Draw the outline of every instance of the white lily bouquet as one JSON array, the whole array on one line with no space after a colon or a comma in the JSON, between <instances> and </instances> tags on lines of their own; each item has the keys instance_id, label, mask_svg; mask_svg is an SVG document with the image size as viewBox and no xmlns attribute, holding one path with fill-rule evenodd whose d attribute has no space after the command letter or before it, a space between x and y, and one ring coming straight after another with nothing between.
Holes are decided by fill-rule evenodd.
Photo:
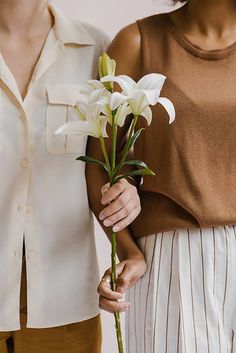
<instances>
[{"instance_id":1,"label":"white lily bouquet","mask_svg":"<svg viewBox=\"0 0 236 353\"><path fill-rule=\"evenodd\" d=\"M150 126L152 118L152 112L149 105L162 104L168 113L170 118L169 123L173 122L175 118L175 112L174 107L170 100L160 97L160 93L166 77L160 74L155 73L149 74L140 79L137 83L131 78L125 75L115 76L115 72L116 64L115 60L111 60L107 54L103 54L99 59L99 70L100 80L90 80L82 86L78 95L79 99L75 107L75 110L78 116L78 120L69 122L60 127L55 133L65 135L72 134L89 135L99 139L104 160L97 160L88 156L81 156L76 159L85 162L100 165L108 174L110 186L117 182L122 178L132 178L136 176L155 175L142 160L127 160L129 153L143 129L136 130L137 121L141 117L145 118ZM130 127L128 137L119 159L117 161L117 129L124 125L126 118L130 119ZM116 290L117 277L116 272L116 234L112 231L112 249L111 260L112 264L111 286L112 290ZM124 353L121 330L120 317L119 312L115 313L116 333L119 353ZM106 130L108 123L111 127L111 137L112 142L111 155L108 154L106 146L106 138L109 137ZM114 81L121 87L121 93L113 91ZM126 172L122 172L124 166L131 166L133 170Z\"/></svg>"}]
</instances>

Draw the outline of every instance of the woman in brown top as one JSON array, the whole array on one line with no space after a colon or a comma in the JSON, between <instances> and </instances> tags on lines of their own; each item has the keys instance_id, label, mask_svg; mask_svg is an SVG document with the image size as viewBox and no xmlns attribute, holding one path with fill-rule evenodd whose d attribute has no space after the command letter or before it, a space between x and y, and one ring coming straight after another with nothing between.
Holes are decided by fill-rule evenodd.
<instances>
[{"instance_id":1,"label":"woman in brown top","mask_svg":"<svg viewBox=\"0 0 236 353\"><path fill-rule=\"evenodd\" d=\"M127 319L127 353L223 353L236 352L234 334L236 327L236 234L234 225L236 221L236 61L236 0L190 0L182 8L171 13L148 17L122 30L113 41L109 53L118 63L118 74L127 74L137 80L145 74L155 72L163 74L167 77L162 94L173 101L176 111L176 121L169 127L167 114L159 104L153 108L153 121L151 127L145 130L134 149L134 159L144 160L156 173L156 177L146 177L140 188L142 210L140 215L132 225L131 230L146 258L148 269L141 281L127 293L127 301L132 303ZM111 311L118 308L114 301L116 293L112 293L103 280L99 287L101 307ZM100 211L94 194L90 199L95 214ZM89 146L90 153L95 150L95 142L91 140ZM140 117L139 126L145 126L145 120ZM92 169L88 169L88 184L90 189L90 176Z\"/></svg>"}]
</instances>

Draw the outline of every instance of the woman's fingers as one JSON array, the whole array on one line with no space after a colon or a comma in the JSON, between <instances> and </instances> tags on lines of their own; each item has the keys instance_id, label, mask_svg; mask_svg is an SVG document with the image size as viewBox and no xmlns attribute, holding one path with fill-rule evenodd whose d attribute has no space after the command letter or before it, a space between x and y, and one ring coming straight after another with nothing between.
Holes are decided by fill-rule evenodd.
<instances>
[{"instance_id":1,"label":"woman's fingers","mask_svg":"<svg viewBox=\"0 0 236 353\"><path fill-rule=\"evenodd\" d=\"M111 313L127 311L130 304L123 301L124 297L121 293L122 292L113 291L111 288L110 280L110 276L105 275L101 280L97 290L100 296L99 299L99 307L102 309L107 311Z\"/></svg>"},{"instance_id":2,"label":"woman's fingers","mask_svg":"<svg viewBox=\"0 0 236 353\"><path fill-rule=\"evenodd\" d=\"M115 220L114 223L116 225L114 225L112 230L115 232L118 232L125 228L129 226L138 215L140 211L137 208L133 207L135 208L131 209L127 216L122 219L119 221ZM118 217L115 218L119 219L122 218L121 213L120 213Z\"/></svg>"},{"instance_id":3,"label":"woman's fingers","mask_svg":"<svg viewBox=\"0 0 236 353\"><path fill-rule=\"evenodd\" d=\"M132 195L130 191L127 192L125 188L124 191L115 199L100 213L99 217L102 221L103 220L108 217L109 217L114 214L120 210L125 208L129 202L133 200L134 198L136 201L136 196L135 191L132 190Z\"/></svg>"},{"instance_id":4,"label":"woman's fingers","mask_svg":"<svg viewBox=\"0 0 236 353\"><path fill-rule=\"evenodd\" d=\"M108 298L106 299L115 300L119 300L123 299L123 295L121 293L114 291L112 291L110 283L110 277L109 280L109 284L104 277L100 282L100 283L97 290L99 295Z\"/></svg>"},{"instance_id":5,"label":"woman's fingers","mask_svg":"<svg viewBox=\"0 0 236 353\"><path fill-rule=\"evenodd\" d=\"M136 188L132 185L125 179L121 179L118 183L114 184L111 188L107 189L109 184L105 185L102 190L103 194L102 199L102 204L108 204L108 206L100 213L99 217L103 222L106 227L116 225L116 226L113 230L117 232L120 231L129 225L139 214L141 209L139 196Z\"/></svg>"},{"instance_id":6,"label":"woman's fingers","mask_svg":"<svg viewBox=\"0 0 236 353\"><path fill-rule=\"evenodd\" d=\"M130 303L125 302L121 302L113 301L109 300L104 297L100 296L99 303L99 307L102 309L107 311L111 313L118 312L122 312L127 311L130 306Z\"/></svg>"},{"instance_id":7,"label":"woman's fingers","mask_svg":"<svg viewBox=\"0 0 236 353\"><path fill-rule=\"evenodd\" d=\"M128 183L126 179L122 179L116 183L112 186L110 188L109 184L104 185L102 188L102 195L101 202L103 205L107 205L111 202L115 200L125 189L126 188Z\"/></svg>"},{"instance_id":8,"label":"woman's fingers","mask_svg":"<svg viewBox=\"0 0 236 353\"><path fill-rule=\"evenodd\" d=\"M110 210L106 210L111 214L105 218L103 222L105 226L109 227L119 222L119 228L121 228L122 224L128 225L139 213L139 209L136 207L136 203L132 201L125 205L121 208L119 210L115 211L115 205L112 203L110 207ZM114 201L114 204L117 202L118 201Z\"/></svg>"}]
</instances>

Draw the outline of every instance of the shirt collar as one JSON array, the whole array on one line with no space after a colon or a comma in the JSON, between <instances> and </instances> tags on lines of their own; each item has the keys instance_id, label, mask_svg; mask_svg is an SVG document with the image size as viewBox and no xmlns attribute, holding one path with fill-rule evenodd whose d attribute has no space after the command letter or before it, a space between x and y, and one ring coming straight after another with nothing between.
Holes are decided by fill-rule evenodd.
<instances>
[{"instance_id":1,"label":"shirt collar","mask_svg":"<svg viewBox=\"0 0 236 353\"><path fill-rule=\"evenodd\" d=\"M55 34L59 41L65 44L91 45L95 45L95 43L88 32L87 32L82 23L77 20L71 18L52 4L50 3L49 8L52 13L55 22L54 27Z\"/></svg>"}]
</instances>

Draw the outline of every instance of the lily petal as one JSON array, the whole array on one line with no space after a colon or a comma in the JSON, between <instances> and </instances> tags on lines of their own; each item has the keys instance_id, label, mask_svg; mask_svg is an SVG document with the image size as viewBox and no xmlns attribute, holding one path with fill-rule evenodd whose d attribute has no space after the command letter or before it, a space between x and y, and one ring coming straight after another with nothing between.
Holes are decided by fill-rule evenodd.
<instances>
[{"instance_id":1,"label":"lily petal","mask_svg":"<svg viewBox=\"0 0 236 353\"><path fill-rule=\"evenodd\" d=\"M136 84L136 83L133 79L126 75L121 75L115 76L110 75L106 76L101 79L101 82L114 82L118 83L126 95L131 95L132 90L135 88Z\"/></svg>"},{"instance_id":2,"label":"lily petal","mask_svg":"<svg viewBox=\"0 0 236 353\"><path fill-rule=\"evenodd\" d=\"M158 101L166 110L170 118L169 120L169 124L171 124L175 119L175 109L173 103L168 99L164 97L160 97L158 100Z\"/></svg>"},{"instance_id":3,"label":"lily petal","mask_svg":"<svg viewBox=\"0 0 236 353\"><path fill-rule=\"evenodd\" d=\"M89 99L89 103L92 104L96 102L101 96L102 98L102 96L104 92L105 88L101 89L99 89L93 90L90 94Z\"/></svg>"},{"instance_id":4,"label":"lily petal","mask_svg":"<svg viewBox=\"0 0 236 353\"><path fill-rule=\"evenodd\" d=\"M134 90L131 99L128 99L128 101L132 110L133 115L137 115L136 116L140 115L143 110L150 104L148 100L144 91L142 90Z\"/></svg>"},{"instance_id":5,"label":"lily petal","mask_svg":"<svg viewBox=\"0 0 236 353\"><path fill-rule=\"evenodd\" d=\"M126 117L132 113L131 109L127 103L125 103L119 107L115 116L115 122L118 126L122 127L124 125Z\"/></svg>"},{"instance_id":6,"label":"lily petal","mask_svg":"<svg viewBox=\"0 0 236 353\"><path fill-rule=\"evenodd\" d=\"M87 83L92 89L104 89L104 85L98 80L88 80Z\"/></svg>"},{"instance_id":7,"label":"lily petal","mask_svg":"<svg viewBox=\"0 0 236 353\"><path fill-rule=\"evenodd\" d=\"M136 89L154 90L158 90L161 91L161 90L166 79L166 76L162 75L163 74L151 73L153 74L148 74L141 78L137 83Z\"/></svg>"},{"instance_id":8,"label":"lily petal","mask_svg":"<svg viewBox=\"0 0 236 353\"><path fill-rule=\"evenodd\" d=\"M150 125L152 121L152 111L150 107L148 107L150 106L146 107L140 115L146 119L147 120L147 124Z\"/></svg>"},{"instance_id":9,"label":"lily petal","mask_svg":"<svg viewBox=\"0 0 236 353\"><path fill-rule=\"evenodd\" d=\"M110 103L111 110L115 110L116 109L124 102L128 99L128 97L118 92L113 92L115 93L111 94Z\"/></svg>"},{"instance_id":10,"label":"lily petal","mask_svg":"<svg viewBox=\"0 0 236 353\"><path fill-rule=\"evenodd\" d=\"M81 101L82 102L77 102L77 103L74 110L77 114L81 120L86 120L86 116L88 104L85 103Z\"/></svg>"},{"instance_id":11,"label":"lily petal","mask_svg":"<svg viewBox=\"0 0 236 353\"><path fill-rule=\"evenodd\" d=\"M108 138L108 135L106 131L107 123L108 121L106 116L101 116L100 119L100 123L99 121L100 126L99 129L100 133L101 134L94 137L99 137L97 138L101 137L101 136L106 138L107 136Z\"/></svg>"},{"instance_id":12,"label":"lily petal","mask_svg":"<svg viewBox=\"0 0 236 353\"><path fill-rule=\"evenodd\" d=\"M86 121L72 121L65 124L60 127L55 131L55 135L87 135L87 131L90 130L91 126L90 125L92 124Z\"/></svg>"},{"instance_id":13,"label":"lily petal","mask_svg":"<svg viewBox=\"0 0 236 353\"><path fill-rule=\"evenodd\" d=\"M81 135L88 136L86 135L92 136L98 138L102 136L107 138L106 127L107 119L101 119L101 121L97 122L97 124L87 121L75 121L69 122L65 124L60 127L55 131L55 135Z\"/></svg>"},{"instance_id":14,"label":"lily petal","mask_svg":"<svg viewBox=\"0 0 236 353\"><path fill-rule=\"evenodd\" d=\"M155 105L158 101L160 94L160 90L158 89L154 90L142 90L143 94L146 96L148 103L148 105Z\"/></svg>"}]
</instances>

